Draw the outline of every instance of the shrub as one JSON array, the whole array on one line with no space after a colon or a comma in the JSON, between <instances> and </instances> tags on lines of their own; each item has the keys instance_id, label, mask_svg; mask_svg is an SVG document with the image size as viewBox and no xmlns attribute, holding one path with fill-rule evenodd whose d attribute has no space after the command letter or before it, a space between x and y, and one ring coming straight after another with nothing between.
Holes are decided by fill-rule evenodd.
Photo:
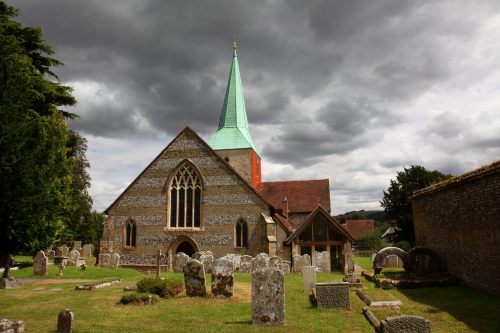
<instances>
[{"instance_id":1,"label":"shrub","mask_svg":"<svg viewBox=\"0 0 500 333\"><path fill-rule=\"evenodd\" d=\"M159 298L157 295L146 293L130 293L132 294L123 295L121 298L120 303L123 304L153 304L159 302Z\"/></svg>"},{"instance_id":2,"label":"shrub","mask_svg":"<svg viewBox=\"0 0 500 333\"><path fill-rule=\"evenodd\" d=\"M396 245L393 246L400 248L405 251L407 252L408 251L411 249L411 244L407 241L400 241L394 244Z\"/></svg>"},{"instance_id":3,"label":"shrub","mask_svg":"<svg viewBox=\"0 0 500 333\"><path fill-rule=\"evenodd\" d=\"M138 291L144 293L150 293L155 294L163 298L166 297L166 298L173 297L183 291L183 287L182 280L173 278L159 279L148 278L144 278L137 283Z\"/></svg>"}]
</instances>

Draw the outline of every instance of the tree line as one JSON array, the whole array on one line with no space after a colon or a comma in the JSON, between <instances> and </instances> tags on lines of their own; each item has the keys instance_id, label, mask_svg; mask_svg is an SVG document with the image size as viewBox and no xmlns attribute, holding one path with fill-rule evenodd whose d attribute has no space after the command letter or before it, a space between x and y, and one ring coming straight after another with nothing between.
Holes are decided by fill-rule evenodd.
<instances>
[{"instance_id":1,"label":"tree line","mask_svg":"<svg viewBox=\"0 0 500 333\"><path fill-rule=\"evenodd\" d=\"M69 112L64 108L77 104L71 88L60 83L53 69L64 65L53 56L53 49L44 41L41 28L24 26L14 19L20 14L18 10L0 1L0 224L0 253L33 252L71 240L80 240L98 245L104 216L92 210L92 200L87 190L90 184L90 178L87 172L89 165L86 155L87 143L86 139L68 127L67 120L77 118L76 114Z\"/></svg>"}]
</instances>

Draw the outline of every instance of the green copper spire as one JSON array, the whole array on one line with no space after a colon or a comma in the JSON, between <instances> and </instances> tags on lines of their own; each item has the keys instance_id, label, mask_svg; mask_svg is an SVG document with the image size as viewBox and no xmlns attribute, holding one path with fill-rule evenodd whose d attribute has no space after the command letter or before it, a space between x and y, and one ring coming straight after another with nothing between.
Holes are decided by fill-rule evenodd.
<instances>
[{"instance_id":1,"label":"green copper spire","mask_svg":"<svg viewBox=\"0 0 500 333\"><path fill-rule=\"evenodd\" d=\"M225 96L218 128L216 132L209 141L209 145L215 150L246 148L251 148L256 151L250 134L245 107L244 98L236 50L236 43L234 40L233 45L233 56L231 68L229 75Z\"/></svg>"}]
</instances>

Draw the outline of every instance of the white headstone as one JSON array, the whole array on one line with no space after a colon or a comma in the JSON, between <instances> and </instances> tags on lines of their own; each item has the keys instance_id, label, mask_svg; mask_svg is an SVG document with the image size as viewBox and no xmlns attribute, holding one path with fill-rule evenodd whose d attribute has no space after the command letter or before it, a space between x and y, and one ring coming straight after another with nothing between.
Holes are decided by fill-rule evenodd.
<instances>
[{"instance_id":1,"label":"white headstone","mask_svg":"<svg viewBox=\"0 0 500 333\"><path fill-rule=\"evenodd\" d=\"M67 264L69 266L75 266L77 265L79 261L80 253L76 250L71 250L68 255L68 259Z\"/></svg>"},{"instance_id":2,"label":"white headstone","mask_svg":"<svg viewBox=\"0 0 500 333\"><path fill-rule=\"evenodd\" d=\"M316 284L316 267L314 266L303 266L302 268L302 272L304 287L304 291L310 293L315 286Z\"/></svg>"}]
</instances>

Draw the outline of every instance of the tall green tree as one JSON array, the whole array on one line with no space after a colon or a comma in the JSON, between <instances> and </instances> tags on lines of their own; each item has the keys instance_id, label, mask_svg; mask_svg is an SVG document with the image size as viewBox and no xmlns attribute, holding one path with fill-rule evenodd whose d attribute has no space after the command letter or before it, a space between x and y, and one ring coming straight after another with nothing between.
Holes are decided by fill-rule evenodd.
<instances>
[{"instance_id":1,"label":"tall green tree","mask_svg":"<svg viewBox=\"0 0 500 333\"><path fill-rule=\"evenodd\" d=\"M53 244L64 229L66 213L71 205L72 177L72 163L68 158L68 129L64 118L74 118L74 114L64 111L62 107L77 104L71 93L71 88L60 84L50 68L63 65L51 56L53 50L43 41L41 29L25 27L13 19L20 13L15 9L0 1L0 192L0 252L14 252L20 250L35 251Z\"/></svg>"},{"instance_id":2,"label":"tall green tree","mask_svg":"<svg viewBox=\"0 0 500 333\"><path fill-rule=\"evenodd\" d=\"M452 177L451 175L442 173L438 171L429 171L421 166L411 166L410 168L406 168L402 171L398 172L395 180L390 179L390 185L387 191L383 191L383 199L380 204L384 209L388 218L395 220L398 226L401 230L399 240L406 240L413 244L415 239L413 216L411 201L411 197L416 191Z\"/></svg>"}]
</instances>

